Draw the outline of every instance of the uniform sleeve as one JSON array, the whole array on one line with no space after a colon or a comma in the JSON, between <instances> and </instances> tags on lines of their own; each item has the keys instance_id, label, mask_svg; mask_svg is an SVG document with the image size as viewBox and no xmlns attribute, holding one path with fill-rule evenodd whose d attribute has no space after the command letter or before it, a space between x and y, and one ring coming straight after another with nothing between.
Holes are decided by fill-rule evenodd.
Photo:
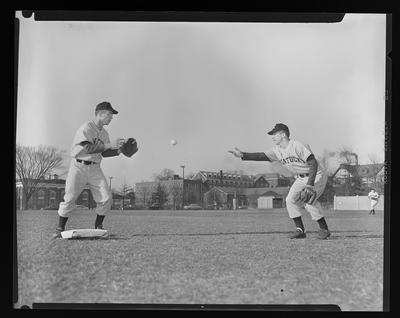
<instances>
[{"instance_id":1,"label":"uniform sleeve","mask_svg":"<svg viewBox=\"0 0 400 318\"><path fill-rule=\"evenodd\" d=\"M92 139L93 139L88 132L88 126L83 124L78 130L75 135L72 147L71 154L72 157L77 157L82 154L87 154L100 153L105 150L104 143L98 140L95 144Z\"/></svg>"},{"instance_id":2,"label":"uniform sleeve","mask_svg":"<svg viewBox=\"0 0 400 318\"><path fill-rule=\"evenodd\" d=\"M118 156L120 154L118 150L119 149L108 149L101 152L102 157L109 157ZM110 139L108 133L105 131L104 139L104 143L110 143Z\"/></svg>"},{"instance_id":3,"label":"uniform sleeve","mask_svg":"<svg viewBox=\"0 0 400 318\"><path fill-rule=\"evenodd\" d=\"M270 149L269 149L265 151L265 155L269 158L271 162L275 161L279 161L279 159L275 153L275 152L272 148Z\"/></svg>"},{"instance_id":4,"label":"uniform sleeve","mask_svg":"<svg viewBox=\"0 0 400 318\"><path fill-rule=\"evenodd\" d=\"M104 151L100 154L104 157L111 157L120 155L119 150L117 149L108 149Z\"/></svg>"},{"instance_id":5,"label":"uniform sleeve","mask_svg":"<svg viewBox=\"0 0 400 318\"><path fill-rule=\"evenodd\" d=\"M270 161L269 159L264 152L248 153L250 152L241 152L243 153L242 160L247 161Z\"/></svg>"},{"instance_id":6,"label":"uniform sleeve","mask_svg":"<svg viewBox=\"0 0 400 318\"><path fill-rule=\"evenodd\" d=\"M83 152L85 142L89 143L93 140L88 136L86 128L88 126L84 125L83 124L77 131L74 138L71 151L71 155L72 157L76 157Z\"/></svg>"},{"instance_id":7,"label":"uniform sleeve","mask_svg":"<svg viewBox=\"0 0 400 318\"><path fill-rule=\"evenodd\" d=\"M306 145L300 142L296 141L295 142L294 146L294 151L295 151L297 156L305 162L306 162L309 156L313 154L309 145Z\"/></svg>"}]
</instances>

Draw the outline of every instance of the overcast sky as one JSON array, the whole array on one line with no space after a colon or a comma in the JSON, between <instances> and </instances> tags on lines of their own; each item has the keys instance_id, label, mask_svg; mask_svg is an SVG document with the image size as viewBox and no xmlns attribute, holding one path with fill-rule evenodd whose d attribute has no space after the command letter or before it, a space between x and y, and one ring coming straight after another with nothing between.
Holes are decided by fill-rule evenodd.
<instances>
[{"instance_id":1,"label":"overcast sky","mask_svg":"<svg viewBox=\"0 0 400 318\"><path fill-rule=\"evenodd\" d=\"M145 22L37 22L32 19L20 18L19 69L16 143L24 145L50 145L69 150L76 130L83 122L93 119L95 105L108 100L119 113L106 128L112 139L133 137L138 140L139 151L133 158L117 157L104 159L102 164L105 175L113 177L113 185L121 184L125 177L128 185L148 179L166 167L182 174L181 164L186 164L185 173L206 170L214 171L240 169L253 173L274 171L270 163L242 162L226 152L236 146L245 151L264 151L273 145L266 132L279 122L289 125L292 138L309 144L317 157L326 149L335 150L344 145L353 149L359 156L360 163L368 163L368 154L375 153L382 162L384 158L385 14L347 14L342 22L329 24ZM179 141L175 147L170 144L171 138Z\"/></svg>"}]
</instances>

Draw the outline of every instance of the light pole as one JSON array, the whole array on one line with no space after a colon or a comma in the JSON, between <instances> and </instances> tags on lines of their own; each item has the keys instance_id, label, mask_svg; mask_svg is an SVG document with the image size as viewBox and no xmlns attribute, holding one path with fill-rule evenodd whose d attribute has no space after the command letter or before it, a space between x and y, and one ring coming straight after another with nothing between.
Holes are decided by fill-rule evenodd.
<instances>
[{"instance_id":1,"label":"light pole","mask_svg":"<svg viewBox=\"0 0 400 318\"><path fill-rule=\"evenodd\" d=\"M185 165L181 165L180 167L181 167L183 171L182 176L183 181L182 184L182 209L184 206L184 196L185 192L184 191L185 187L184 189L184 173Z\"/></svg>"}]
</instances>

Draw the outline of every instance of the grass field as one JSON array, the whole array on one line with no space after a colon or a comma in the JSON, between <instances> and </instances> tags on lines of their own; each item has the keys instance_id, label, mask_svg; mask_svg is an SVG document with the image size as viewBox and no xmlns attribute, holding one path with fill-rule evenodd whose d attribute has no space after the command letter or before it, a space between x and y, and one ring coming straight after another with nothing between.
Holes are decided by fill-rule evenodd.
<instances>
[{"instance_id":1,"label":"grass field","mask_svg":"<svg viewBox=\"0 0 400 318\"><path fill-rule=\"evenodd\" d=\"M303 217L308 238L300 240L289 240L288 236L294 228L284 209L270 211L111 211L104 224L110 233L109 239L85 240L50 240L58 220L57 211L17 211L18 297L17 309L22 305L31 306L33 302L173 304L336 304L344 311L381 311L383 294L383 213L379 210L376 215L368 215L368 211L326 211L325 215L333 237L323 241L317 239L318 224L312 221L306 212ZM94 211L79 211L71 215L66 229L94 227Z\"/></svg>"}]
</instances>

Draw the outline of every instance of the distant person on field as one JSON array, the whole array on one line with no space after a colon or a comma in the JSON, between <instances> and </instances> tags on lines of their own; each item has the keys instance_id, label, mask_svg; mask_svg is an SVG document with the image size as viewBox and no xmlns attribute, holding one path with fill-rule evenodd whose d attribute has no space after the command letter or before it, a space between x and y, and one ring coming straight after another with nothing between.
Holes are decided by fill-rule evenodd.
<instances>
[{"instance_id":1,"label":"distant person on field","mask_svg":"<svg viewBox=\"0 0 400 318\"><path fill-rule=\"evenodd\" d=\"M378 203L379 199L380 196L378 192L377 192L373 189L371 189L371 190L368 195L368 196L370 200L370 210L369 215L375 215L375 208Z\"/></svg>"}]
</instances>

